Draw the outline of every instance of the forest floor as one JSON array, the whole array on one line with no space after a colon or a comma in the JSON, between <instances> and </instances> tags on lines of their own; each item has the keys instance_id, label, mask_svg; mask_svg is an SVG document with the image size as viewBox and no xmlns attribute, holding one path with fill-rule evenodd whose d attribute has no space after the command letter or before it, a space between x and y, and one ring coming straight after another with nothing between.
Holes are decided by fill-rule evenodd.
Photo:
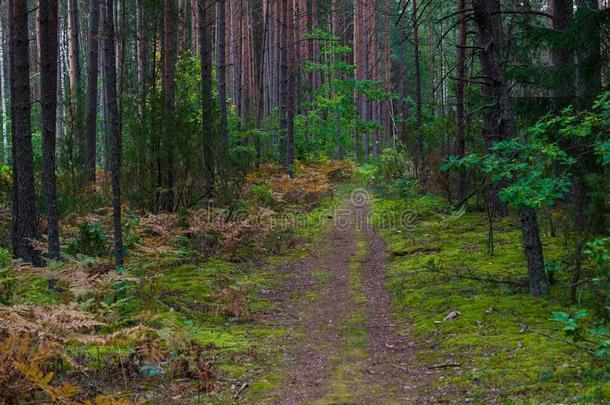
<instances>
[{"instance_id":1,"label":"forest floor","mask_svg":"<svg viewBox=\"0 0 610 405\"><path fill-rule=\"evenodd\" d=\"M0 403L42 402L54 396L64 403L95 403L215 404L272 404L565 403L610 404L610 367L577 348L550 317L554 311L577 312L584 304L572 305L568 296L570 273L559 268L548 299L531 298L526 289L526 271L517 219L510 217L494 223L494 251L488 251L488 217L475 209L455 211L445 199L400 188L399 194L387 186L377 188L370 170L335 161L302 167L298 176L289 178L270 166L247 177L241 206L234 209L208 207L177 214L152 214L126 210L127 263L120 272L113 269L107 250L111 217L106 209L84 216L78 213L62 220L66 259L42 269L0 258L0 319ZM565 253L561 238L554 237L550 220L540 221L546 262L560 264ZM50 276L59 281L55 290L47 288Z\"/></svg>"},{"instance_id":2,"label":"forest floor","mask_svg":"<svg viewBox=\"0 0 610 405\"><path fill-rule=\"evenodd\" d=\"M311 256L286 266L282 270L287 275L287 282L273 294L272 300L277 304L274 310L264 315L260 321L272 324L280 323L287 329L284 345L287 349L283 357L283 365L277 372L285 376L281 385L266 398L257 397L253 402L292 404L301 403L332 404L347 404L435 403L435 398L424 393L429 384L431 371L414 359L416 346L412 339L395 324L390 292L385 288L385 244L370 225L370 200L365 190L357 189L328 219L327 223L315 242Z\"/></svg>"}]
</instances>

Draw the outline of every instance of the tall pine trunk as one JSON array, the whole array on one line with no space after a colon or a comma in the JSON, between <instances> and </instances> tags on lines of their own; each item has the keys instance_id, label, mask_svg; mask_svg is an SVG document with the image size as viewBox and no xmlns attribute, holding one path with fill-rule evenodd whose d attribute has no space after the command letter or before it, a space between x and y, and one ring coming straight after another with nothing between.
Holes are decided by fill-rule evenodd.
<instances>
[{"instance_id":1,"label":"tall pine trunk","mask_svg":"<svg viewBox=\"0 0 610 405\"><path fill-rule=\"evenodd\" d=\"M422 126L422 103L421 80L421 69L419 43L419 24L417 2L416 0L412 0L412 12L413 34L413 46L415 75L415 100L416 114L415 118L416 122L416 131L417 135L416 142L416 170L420 180L423 179L424 155L424 138L421 132Z\"/></svg>"},{"instance_id":2,"label":"tall pine trunk","mask_svg":"<svg viewBox=\"0 0 610 405\"><path fill-rule=\"evenodd\" d=\"M1 158L3 163L8 163L8 123L7 105L6 101L7 97L6 86L5 61L5 51L4 53L5 44L3 24L0 20L0 94L0 112L2 119L2 138L1 142L2 146L2 154Z\"/></svg>"},{"instance_id":3,"label":"tall pine trunk","mask_svg":"<svg viewBox=\"0 0 610 405\"><path fill-rule=\"evenodd\" d=\"M85 160L85 143L83 138L81 97L82 95L81 72L80 49L80 24L78 0L68 0L68 32L68 53L70 96L69 107L69 114L72 154L76 167L80 170Z\"/></svg>"},{"instance_id":4,"label":"tall pine trunk","mask_svg":"<svg viewBox=\"0 0 610 405\"><path fill-rule=\"evenodd\" d=\"M458 0L459 16L460 19L459 24L460 30L458 50L457 80L456 87L456 110L457 132L457 156L461 158L465 156L465 126L464 101L466 62L467 29L466 12L466 4L465 0ZM465 198L467 190L466 175L463 171L459 173L458 195L458 200L461 201Z\"/></svg>"},{"instance_id":5,"label":"tall pine trunk","mask_svg":"<svg viewBox=\"0 0 610 405\"><path fill-rule=\"evenodd\" d=\"M217 76L218 98L220 117L220 125L219 127L220 139L218 151L218 165L224 176L228 169L228 157L229 139L227 117L227 112L226 89L227 89L226 76L226 0L219 0L216 2L217 10Z\"/></svg>"},{"instance_id":6,"label":"tall pine trunk","mask_svg":"<svg viewBox=\"0 0 610 405\"><path fill-rule=\"evenodd\" d=\"M294 29L293 0L287 0L285 20L287 25L286 30L286 36L287 48L286 52L288 69L287 74L287 86L286 91L287 95L286 124L286 168L290 176L294 175L294 157L295 113L296 102L295 97L295 87L296 65L295 54Z\"/></svg>"},{"instance_id":7,"label":"tall pine trunk","mask_svg":"<svg viewBox=\"0 0 610 405\"><path fill-rule=\"evenodd\" d=\"M36 224L37 220L33 162L32 137L30 117L31 113L28 20L28 9L27 0L9 0L10 55L11 101L13 182L12 203L12 244L14 256L29 262L40 264L39 256L31 243L36 239L37 229Z\"/></svg>"},{"instance_id":8,"label":"tall pine trunk","mask_svg":"<svg viewBox=\"0 0 610 405\"><path fill-rule=\"evenodd\" d=\"M177 44L176 17L176 7L175 0L164 0L163 19L163 85L164 107L164 129L162 145L163 165L162 182L161 209L173 213L175 200L174 157L174 149L173 133L175 125L176 81L176 54Z\"/></svg>"},{"instance_id":9,"label":"tall pine trunk","mask_svg":"<svg viewBox=\"0 0 610 405\"><path fill-rule=\"evenodd\" d=\"M111 145L110 164L112 191L113 224L114 234L114 245L115 263L117 267L121 267L124 262L124 255L121 220L121 166L122 144L118 107L117 86L116 56L113 3L114 0L102 0L105 2L104 29L104 62L106 97L107 109L108 115L107 130Z\"/></svg>"},{"instance_id":10,"label":"tall pine trunk","mask_svg":"<svg viewBox=\"0 0 610 405\"><path fill-rule=\"evenodd\" d=\"M58 220L55 155L56 135L57 89L57 77L58 49L57 43L58 33L58 5L57 0L39 0L39 28L41 38L45 38L41 43L40 51L41 71L41 122L43 163L43 174L42 187L47 207L48 237L48 258L53 259L60 259L59 229Z\"/></svg>"},{"instance_id":11,"label":"tall pine trunk","mask_svg":"<svg viewBox=\"0 0 610 405\"><path fill-rule=\"evenodd\" d=\"M96 164L97 132L97 110L98 82L98 45L99 23L99 7L98 0L90 0L88 44L89 49L88 68L88 79L87 124L86 147L86 177L89 182L95 184L96 180Z\"/></svg>"},{"instance_id":12,"label":"tall pine trunk","mask_svg":"<svg viewBox=\"0 0 610 405\"><path fill-rule=\"evenodd\" d=\"M201 70L202 116L203 148L203 154L205 169L204 177L209 191L213 188L215 172L214 150L215 140L213 127L214 111L212 89L212 47L211 34L208 25L209 18L207 4L206 0L198 0L198 34L200 54Z\"/></svg>"}]
</instances>

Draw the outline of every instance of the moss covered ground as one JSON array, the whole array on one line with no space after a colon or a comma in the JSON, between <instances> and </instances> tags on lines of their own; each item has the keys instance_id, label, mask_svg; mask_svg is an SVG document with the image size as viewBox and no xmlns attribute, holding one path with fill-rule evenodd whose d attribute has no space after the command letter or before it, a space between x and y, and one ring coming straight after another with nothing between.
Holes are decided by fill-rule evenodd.
<instances>
[{"instance_id":1,"label":"moss covered ground","mask_svg":"<svg viewBox=\"0 0 610 405\"><path fill-rule=\"evenodd\" d=\"M565 343L534 333L529 330L564 339L559 325L549 320L553 311L575 312L578 308L570 305L567 300L566 276L559 272L549 300L534 298L528 295L525 285L526 268L517 219L510 217L495 224L493 255L488 250L488 217L483 213L453 212L442 200L427 196L414 196L409 198L377 197L372 205L379 231L388 244L387 286L393 293L397 313L405 331L421 344L418 360L427 365L446 365L454 363L459 365L440 368L435 389L448 391L452 400L479 403L610 403L610 385L606 364L600 364L589 355ZM564 253L561 240L544 232L542 240L547 262L560 261ZM457 316L444 320L453 310Z\"/></svg>"}]
</instances>

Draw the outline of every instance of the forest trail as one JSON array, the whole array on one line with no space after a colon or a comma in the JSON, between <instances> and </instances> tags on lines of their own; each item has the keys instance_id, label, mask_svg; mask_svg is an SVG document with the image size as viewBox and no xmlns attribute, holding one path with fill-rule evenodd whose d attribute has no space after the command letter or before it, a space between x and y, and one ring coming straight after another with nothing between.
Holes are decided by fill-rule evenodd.
<instances>
[{"instance_id":1,"label":"forest trail","mask_svg":"<svg viewBox=\"0 0 610 405\"><path fill-rule=\"evenodd\" d=\"M363 190L355 190L350 197L329 219L309 258L286 267L290 279L279 294L280 310L267 321L285 323L288 330L285 358L280 373L284 382L269 401L284 404L311 403L319 404L430 403L434 399L422 397L419 388L424 386L430 372L414 364L415 344L392 320L391 296L384 286L385 244L369 225L368 216L371 209L369 194Z\"/></svg>"}]
</instances>

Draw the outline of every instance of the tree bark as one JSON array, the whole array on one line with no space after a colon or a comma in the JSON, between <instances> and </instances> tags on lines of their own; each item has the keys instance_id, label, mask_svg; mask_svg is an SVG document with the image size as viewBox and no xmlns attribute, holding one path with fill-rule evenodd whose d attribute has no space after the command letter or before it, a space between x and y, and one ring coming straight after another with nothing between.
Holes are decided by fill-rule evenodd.
<instances>
[{"instance_id":1,"label":"tree bark","mask_svg":"<svg viewBox=\"0 0 610 405\"><path fill-rule=\"evenodd\" d=\"M519 215L521 224L525 253L527 260L529 285L530 287L530 294L537 297L542 297L548 295L549 282L544 269L544 263L542 245L540 241L538 225L535 210L530 208L519 208Z\"/></svg>"},{"instance_id":2,"label":"tree bark","mask_svg":"<svg viewBox=\"0 0 610 405\"><path fill-rule=\"evenodd\" d=\"M2 118L2 154L1 158L3 163L8 164L9 160L9 155L8 151L9 147L8 136L8 119L6 99L7 99L5 65L5 55L4 51L5 47L4 30L3 24L0 20L0 94L0 111Z\"/></svg>"},{"instance_id":3,"label":"tree bark","mask_svg":"<svg viewBox=\"0 0 610 405\"><path fill-rule=\"evenodd\" d=\"M398 70L397 74L398 88L398 95L400 98L398 101L398 109L401 119L398 129L400 140L403 145L407 144L406 124L405 123L408 113L406 99L405 76L407 67L406 66L406 49L407 41L406 28L402 22L398 27L400 35L399 34L400 41L398 48ZM400 5L400 11L406 9L407 5L407 0L401 0Z\"/></svg>"},{"instance_id":4,"label":"tree bark","mask_svg":"<svg viewBox=\"0 0 610 405\"><path fill-rule=\"evenodd\" d=\"M145 11L142 2L144 0L137 0L136 5L136 18L137 32L136 39L137 75L138 87L140 99L139 102L138 109L140 117L143 117L146 104L147 92L147 86L148 58L148 43L145 30L146 26L146 22Z\"/></svg>"},{"instance_id":5,"label":"tree bark","mask_svg":"<svg viewBox=\"0 0 610 405\"><path fill-rule=\"evenodd\" d=\"M413 34L413 48L414 56L415 78L415 90L416 118L417 137L416 140L416 155L415 164L417 174L421 180L423 179L424 155L424 138L421 132L422 122L422 103L421 80L421 69L419 45L419 24L417 4L417 0L412 0L412 12Z\"/></svg>"},{"instance_id":6,"label":"tree bark","mask_svg":"<svg viewBox=\"0 0 610 405\"><path fill-rule=\"evenodd\" d=\"M60 251L56 181L55 162L57 91L57 73L58 51L57 43L58 33L58 5L57 0L39 0L39 28L41 38L45 38L41 43L40 51L41 71L41 121L43 164L43 177L42 184L43 192L46 202L48 229L48 258L56 260L60 258Z\"/></svg>"},{"instance_id":7,"label":"tree bark","mask_svg":"<svg viewBox=\"0 0 610 405\"><path fill-rule=\"evenodd\" d=\"M12 211L13 218L12 229L12 241L13 253L15 257L36 264L40 264L39 256L31 243L36 239L37 227L36 199L34 181L32 138L30 117L31 109L30 97L28 15L28 9L27 0L9 0L10 56L12 143L13 176Z\"/></svg>"},{"instance_id":8,"label":"tree bark","mask_svg":"<svg viewBox=\"0 0 610 405\"><path fill-rule=\"evenodd\" d=\"M288 118L288 87L289 83L288 72L288 37L287 27L288 5L288 0L280 0L279 27L280 66L279 78L280 96L279 127L281 132L280 139L280 159L285 170L288 171L287 146Z\"/></svg>"},{"instance_id":9,"label":"tree bark","mask_svg":"<svg viewBox=\"0 0 610 405\"><path fill-rule=\"evenodd\" d=\"M212 83L212 48L211 35L208 26L208 9L206 0L198 0L198 21L199 25L198 29L201 69L202 114L203 150L204 165L206 170L204 175L208 189L211 190L214 184L215 170L214 154L213 154L215 139L213 130L214 110L213 106Z\"/></svg>"},{"instance_id":10,"label":"tree bark","mask_svg":"<svg viewBox=\"0 0 610 405\"><path fill-rule=\"evenodd\" d=\"M466 62L467 26L465 6L466 8L465 0L458 0L458 7L460 11L459 15L460 21L460 31L458 51L457 79L456 88L456 109L457 131L456 144L457 142L457 156L461 158L465 156L465 126L464 101ZM467 190L466 174L461 171L459 175L458 194L458 200L461 201L465 198Z\"/></svg>"},{"instance_id":11,"label":"tree bark","mask_svg":"<svg viewBox=\"0 0 610 405\"><path fill-rule=\"evenodd\" d=\"M602 65L603 61L601 55L601 33L597 30L591 32L586 43L578 52L578 56L580 68L579 75L579 87L580 105L581 109L590 108L602 89L601 80ZM577 14L581 16L587 16L589 14L599 12L599 7L598 0L576 0L577 8Z\"/></svg>"},{"instance_id":12,"label":"tree bark","mask_svg":"<svg viewBox=\"0 0 610 405\"><path fill-rule=\"evenodd\" d=\"M296 100L295 99L295 83L296 67L295 54L294 31L294 16L292 12L293 8L292 1L286 0L286 11L285 20L287 24L286 34L287 46L286 54L287 58L287 86L286 90L287 94L287 115L286 122L287 126L286 131L286 167L287 171L290 176L294 176L294 136L295 128L294 128Z\"/></svg>"},{"instance_id":13,"label":"tree bark","mask_svg":"<svg viewBox=\"0 0 610 405\"><path fill-rule=\"evenodd\" d=\"M80 24L78 0L68 0L68 7L69 11L68 22L68 51L69 73L70 95L69 109L70 125L72 141L72 147L75 148L77 166L82 166L85 161L85 143L83 137L81 105L81 97L82 91L81 80L80 45Z\"/></svg>"},{"instance_id":14,"label":"tree bark","mask_svg":"<svg viewBox=\"0 0 610 405\"><path fill-rule=\"evenodd\" d=\"M99 23L99 7L98 0L90 0L89 7L89 30L88 45L89 49L88 72L88 94L87 117L86 156L85 167L87 180L94 185L96 181L96 159L97 137L97 112L98 66L98 45Z\"/></svg>"},{"instance_id":15,"label":"tree bark","mask_svg":"<svg viewBox=\"0 0 610 405\"><path fill-rule=\"evenodd\" d=\"M116 56L113 3L114 0L101 0L105 2L104 29L104 64L105 76L106 98L108 114L108 122L107 129L111 144L110 164L112 188L113 227L114 231L114 250L116 267L121 267L124 262L124 255L121 220L121 166L122 144L117 97L117 85Z\"/></svg>"},{"instance_id":16,"label":"tree bark","mask_svg":"<svg viewBox=\"0 0 610 405\"><path fill-rule=\"evenodd\" d=\"M174 149L173 132L175 127L176 79L176 63L177 33L175 28L176 24L176 7L175 0L164 0L163 21L163 83L164 105L164 132L162 146L164 161L164 169L162 186L163 190L161 198L161 208L166 211L170 212L174 211L175 198L174 159Z\"/></svg>"},{"instance_id":17,"label":"tree bark","mask_svg":"<svg viewBox=\"0 0 610 405\"><path fill-rule=\"evenodd\" d=\"M494 112L493 118L498 124L498 136L500 140L516 138L517 132L515 117L510 103L508 86L506 78L501 66L498 46L500 41L500 23L497 11L500 7L499 0L473 0L474 20L478 28L480 45L482 49L479 53L482 73L489 83L488 87L493 95L493 100L497 108ZM545 273L542 248L539 237L539 233L536 215L534 209L522 207L519 211L524 244L528 267L528 274L530 285L530 293L535 296L545 296L548 291L548 281Z\"/></svg>"},{"instance_id":18,"label":"tree bark","mask_svg":"<svg viewBox=\"0 0 610 405\"><path fill-rule=\"evenodd\" d=\"M552 63L558 76L552 91L552 100L551 105L555 111L559 112L560 109L570 103L572 99L574 91L573 85L574 81L573 66L573 55L569 50L561 49L553 49L551 52ZM557 31L562 32L566 30L572 19L573 9L573 0L550 0L549 5L552 11L553 18L552 20L552 28Z\"/></svg>"},{"instance_id":19,"label":"tree bark","mask_svg":"<svg viewBox=\"0 0 610 405\"><path fill-rule=\"evenodd\" d=\"M227 89L226 76L226 0L219 0L216 2L217 8L217 75L218 98L220 117L220 127L219 125L220 138L218 164L224 176L228 169L228 161L229 155L228 151L229 145L229 139L227 117L227 112L226 89Z\"/></svg>"}]
</instances>

